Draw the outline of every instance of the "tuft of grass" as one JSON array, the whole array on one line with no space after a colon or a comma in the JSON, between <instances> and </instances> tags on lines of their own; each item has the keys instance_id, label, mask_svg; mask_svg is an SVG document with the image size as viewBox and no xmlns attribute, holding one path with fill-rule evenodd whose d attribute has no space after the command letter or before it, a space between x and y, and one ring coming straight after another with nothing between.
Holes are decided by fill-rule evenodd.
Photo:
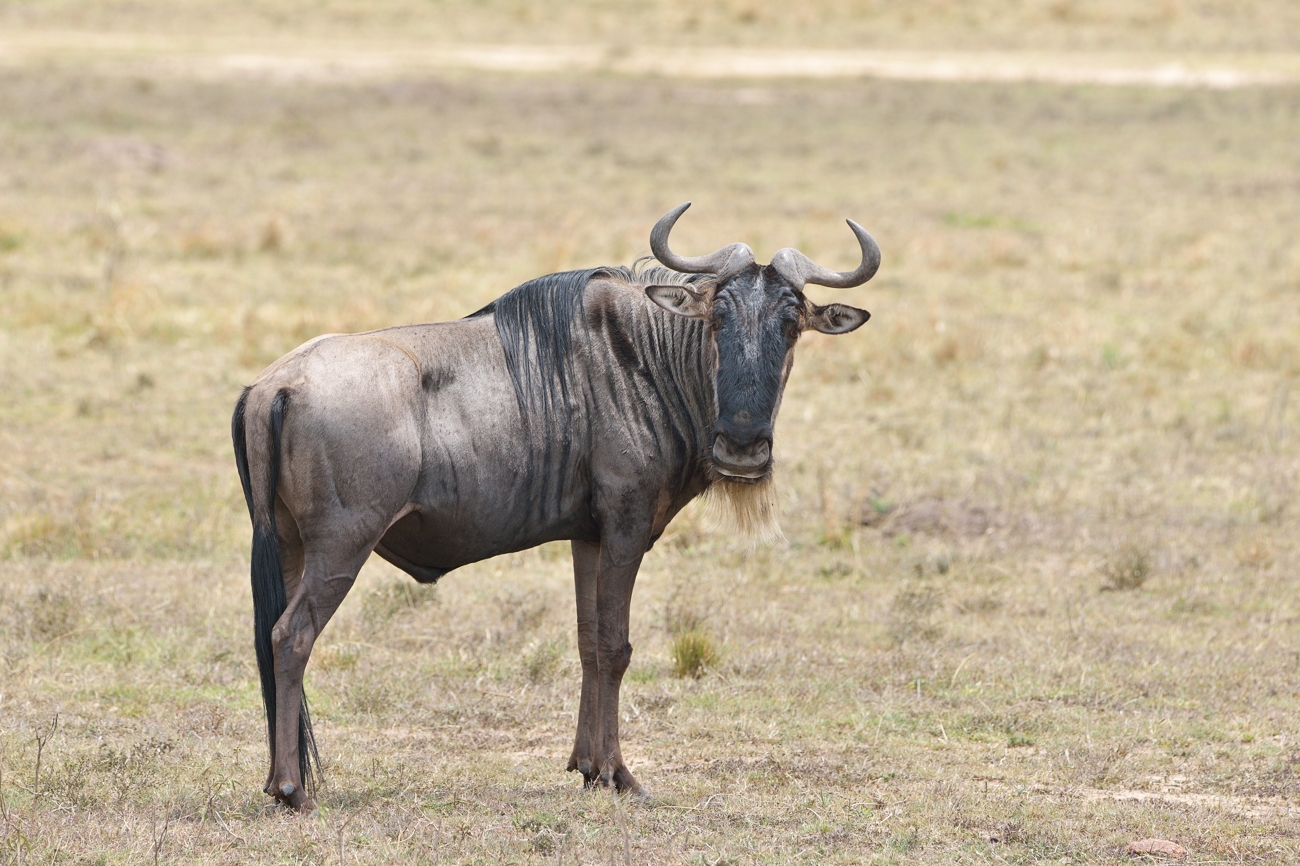
<instances>
[{"instance_id":1,"label":"tuft of grass","mask_svg":"<svg viewBox=\"0 0 1300 866\"><path fill-rule=\"evenodd\" d=\"M672 657L676 676L684 678L699 678L710 668L716 666L719 659L719 653L710 635L701 628L695 628L673 634L671 645Z\"/></svg>"},{"instance_id":2,"label":"tuft of grass","mask_svg":"<svg viewBox=\"0 0 1300 866\"><path fill-rule=\"evenodd\" d=\"M675 599L669 606L666 619L670 640L670 649L674 672L680 678L699 678L710 668L716 666L720 658L720 653L707 626L707 615L694 605Z\"/></svg>"},{"instance_id":3,"label":"tuft of grass","mask_svg":"<svg viewBox=\"0 0 1300 866\"><path fill-rule=\"evenodd\" d=\"M1102 591L1127 591L1139 589L1146 583L1152 572L1152 558L1149 550L1140 545L1130 542L1122 545L1102 567L1102 573L1108 582L1102 586Z\"/></svg>"}]
</instances>

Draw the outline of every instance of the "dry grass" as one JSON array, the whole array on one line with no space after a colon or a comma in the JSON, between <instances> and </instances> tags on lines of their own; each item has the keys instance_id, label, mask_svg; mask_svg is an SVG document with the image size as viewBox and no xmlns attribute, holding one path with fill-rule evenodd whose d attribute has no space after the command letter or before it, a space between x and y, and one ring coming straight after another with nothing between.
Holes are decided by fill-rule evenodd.
<instances>
[{"instance_id":1,"label":"dry grass","mask_svg":"<svg viewBox=\"0 0 1300 866\"><path fill-rule=\"evenodd\" d=\"M1295 862L1300 788L1295 659L1300 655L1297 408L1300 264L1300 94L1290 89L1214 92L884 83L705 85L599 77L442 77L366 85L91 77L58 65L0 71L0 861L11 862L603 862L629 854L633 862L1117 863L1132 838L1170 837L1202 862ZM879 238L886 264L867 288L833 294L876 314L852 337L805 339L788 389L777 437L785 544L753 551L687 512L648 556L637 592L623 725L626 757L656 797L644 807L588 792L561 771L571 742L578 681L567 548L559 544L479 564L424 588L373 562L323 637L307 678L328 778L316 816L280 814L261 792L265 756L245 590L246 516L229 455L228 414L240 387L270 360L315 333L455 317L544 270L634 259L657 215L688 197L697 203L673 240L689 252L744 238L764 257L789 244L836 268L852 264L851 215ZM721 653L699 678L674 676L674 622L694 610ZM1271 45L1285 27L1222 36Z\"/></svg>"},{"instance_id":2,"label":"dry grass","mask_svg":"<svg viewBox=\"0 0 1300 866\"><path fill-rule=\"evenodd\" d=\"M1122 545L1108 560L1101 570L1107 581L1102 587L1102 591L1119 591L1140 589L1152 574L1152 559L1150 553L1140 545L1130 542Z\"/></svg>"},{"instance_id":3,"label":"dry grass","mask_svg":"<svg viewBox=\"0 0 1300 866\"><path fill-rule=\"evenodd\" d=\"M679 677L690 677L698 679L708 672L717 668L721 660L721 654L714 639L708 616L693 605L679 601L668 604L666 623L670 641L668 646L673 672Z\"/></svg>"},{"instance_id":4,"label":"dry grass","mask_svg":"<svg viewBox=\"0 0 1300 866\"><path fill-rule=\"evenodd\" d=\"M1300 50L1300 12L1290 0L1023 0L1013 3L971 3L958 0L807 0L798 4L735 0L584 0L560 4L523 0L251 0L237 4L205 0L47 0L0 9L0 26L16 29L79 30L101 34L172 34L193 45L214 37L236 37L255 44L270 37L329 39L355 44L405 40L416 44L445 43L602 44L615 53L637 44L682 44L706 48L721 46L787 46L982 49L1259 52Z\"/></svg>"}]
</instances>

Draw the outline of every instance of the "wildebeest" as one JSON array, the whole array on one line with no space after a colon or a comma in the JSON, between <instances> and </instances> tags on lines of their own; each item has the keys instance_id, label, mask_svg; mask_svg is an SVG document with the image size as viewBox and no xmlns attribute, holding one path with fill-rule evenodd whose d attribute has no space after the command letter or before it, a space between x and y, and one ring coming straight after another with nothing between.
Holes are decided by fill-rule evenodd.
<instances>
[{"instance_id":1,"label":"wildebeest","mask_svg":"<svg viewBox=\"0 0 1300 866\"><path fill-rule=\"evenodd\" d=\"M265 790L294 809L312 809L315 745L301 685L311 649L372 551L425 584L464 564L558 540L572 541L582 682L576 737L567 769L580 771L586 784L642 791L621 758L618 732L619 687L630 660L629 605L641 559L680 509L711 486L741 501L771 478L773 427L800 332L848 333L866 322L870 313L841 304L815 305L804 294L805 283L844 288L861 285L875 274L881 254L871 235L850 219L863 256L855 271L834 273L787 247L761 267L741 242L693 259L672 253L667 237L689 202L663 215L651 232L651 249L666 269L608 267L554 274L527 282L462 320L315 338L269 366L240 396L231 422L236 460L253 525L251 572L256 649L272 759Z\"/></svg>"}]
</instances>

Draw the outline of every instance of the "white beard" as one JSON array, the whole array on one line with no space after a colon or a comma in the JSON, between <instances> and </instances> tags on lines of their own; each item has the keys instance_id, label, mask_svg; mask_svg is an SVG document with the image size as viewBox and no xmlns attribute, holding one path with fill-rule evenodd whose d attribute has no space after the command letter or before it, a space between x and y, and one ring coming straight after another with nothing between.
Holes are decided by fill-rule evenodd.
<instances>
[{"instance_id":1,"label":"white beard","mask_svg":"<svg viewBox=\"0 0 1300 866\"><path fill-rule=\"evenodd\" d=\"M770 477L758 483L742 483L720 480L711 484L702 497L709 520L720 527L728 527L747 539L754 545L776 543L785 539L779 523L779 505L777 492L774 480Z\"/></svg>"}]
</instances>

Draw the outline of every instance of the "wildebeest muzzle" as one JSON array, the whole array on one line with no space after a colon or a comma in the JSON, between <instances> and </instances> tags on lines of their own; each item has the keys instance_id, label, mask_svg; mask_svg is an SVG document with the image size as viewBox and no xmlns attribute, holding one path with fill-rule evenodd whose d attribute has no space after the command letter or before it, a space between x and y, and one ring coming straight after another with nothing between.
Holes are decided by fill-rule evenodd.
<instances>
[{"instance_id":1,"label":"wildebeest muzzle","mask_svg":"<svg viewBox=\"0 0 1300 866\"><path fill-rule=\"evenodd\" d=\"M744 438L738 437L734 439L726 433L715 428L715 435L712 448L712 457L715 468L723 475L739 481L759 481L766 477L771 469L771 435L755 435Z\"/></svg>"}]
</instances>

